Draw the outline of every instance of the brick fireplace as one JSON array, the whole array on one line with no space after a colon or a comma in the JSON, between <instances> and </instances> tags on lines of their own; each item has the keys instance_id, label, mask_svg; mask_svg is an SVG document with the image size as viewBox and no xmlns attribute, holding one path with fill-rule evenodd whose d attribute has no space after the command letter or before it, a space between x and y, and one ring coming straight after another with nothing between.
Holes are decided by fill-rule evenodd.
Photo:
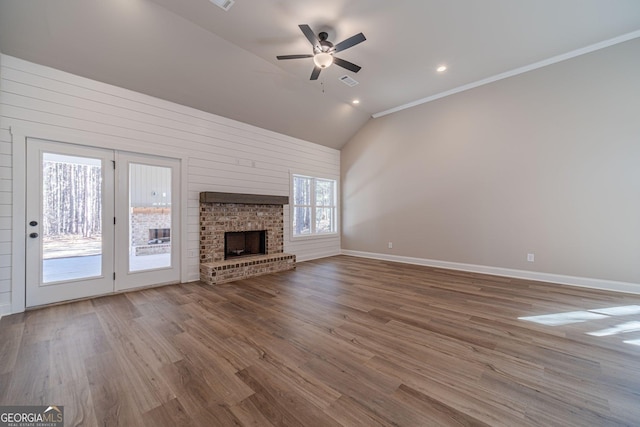
<instances>
[{"instance_id":1,"label":"brick fireplace","mask_svg":"<svg viewBox=\"0 0 640 427\"><path fill-rule=\"evenodd\" d=\"M295 268L295 255L284 253L284 234L283 209L288 200L287 196L272 196L211 192L202 192L200 196L200 279L207 284L217 284L264 274L288 270ZM263 253L255 253L254 243L248 243L247 237L262 233ZM240 234L243 240L241 244Z\"/></svg>"}]
</instances>

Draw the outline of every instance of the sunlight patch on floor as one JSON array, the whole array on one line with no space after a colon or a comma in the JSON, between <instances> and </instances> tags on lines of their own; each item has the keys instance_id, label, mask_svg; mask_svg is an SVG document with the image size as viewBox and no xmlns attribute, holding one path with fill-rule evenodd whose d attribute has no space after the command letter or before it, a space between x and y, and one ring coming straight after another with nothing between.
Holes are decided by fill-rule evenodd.
<instances>
[{"instance_id":1,"label":"sunlight patch on floor","mask_svg":"<svg viewBox=\"0 0 640 427\"><path fill-rule=\"evenodd\" d=\"M607 308L597 309L588 310L591 312L605 314L609 316L620 316L640 314L640 305L630 305L628 306L611 307Z\"/></svg>"},{"instance_id":2,"label":"sunlight patch on floor","mask_svg":"<svg viewBox=\"0 0 640 427\"><path fill-rule=\"evenodd\" d=\"M596 336L607 336L630 332L640 331L640 321L631 321L625 323L619 324L609 328L591 332L586 333L589 335Z\"/></svg>"},{"instance_id":3,"label":"sunlight patch on floor","mask_svg":"<svg viewBox=\"0 0 640 427\"><path fill-rule=\"evenodd\" d=\"M555 313L543 315L523 317L517 319L533 322L550 326L558 326L583 322L596 319L607 318L608 316L587 311L572 311L574 312Z\"/></svg>"},{"instance_id":4,"label":"sunlight patch on floor","mask_svg":"<svg viewBox=\"0 0 640 427\"><path fill-rule=\"evenodd\" d=\"M559 326L579 323L602 319L611 318L619 316L635 316L640 315L640 305L628 305L626 306L620 306L578 311L555 313L533 316L518 317L518 319L536 323L548 326ZM631 320L614 326L584 333L591 336L600 337L611 336L634 332L640 332L640 320ZM640 346L640 339L624 340L624 343Z\"/></svg>"}]
</instances>

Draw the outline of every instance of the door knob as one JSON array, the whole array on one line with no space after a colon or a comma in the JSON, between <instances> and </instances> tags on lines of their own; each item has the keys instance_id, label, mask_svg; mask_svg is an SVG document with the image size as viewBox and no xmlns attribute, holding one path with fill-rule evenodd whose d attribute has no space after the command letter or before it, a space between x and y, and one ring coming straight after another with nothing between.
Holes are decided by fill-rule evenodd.
<instances>
[{"instance_id":1,"label":"door knob","mask_svg":"<svg viewBox=\"0 0 640 427\"><path fill-rule=\"evenodd\" d=\"M38 222L36 221L30 221L29 224L31 226L37 226L38 224Z\"/></svg>"},{"instance_id":2,"label":"door knob","mask_svg":"<svg viewBox=\"0 0 640 427\"><path fill-rule=\"evenodd\" d=\"M38 237L38 233L37 233L33 232L35 233L30 233L29 237L33 238L37 238Z\"/></svg>"}]
</instances>

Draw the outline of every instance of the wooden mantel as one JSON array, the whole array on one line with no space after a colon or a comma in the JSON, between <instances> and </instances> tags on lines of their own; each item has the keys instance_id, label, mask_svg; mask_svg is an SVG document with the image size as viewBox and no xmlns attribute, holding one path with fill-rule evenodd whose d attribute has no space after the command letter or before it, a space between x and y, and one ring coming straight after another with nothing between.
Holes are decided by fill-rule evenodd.
<instances>
[{"instance_id":1,"label":"wooden mantel","mask_svg":"<svg viewBox=\"0 0 640 427\"><path fill-rule=\"evenodd\" d=\"M289 204L289 196L263 195L235 193L214 192L200 192L200 203L223 203L246 204L284 205Z\"/></svg>"}]
</instances>

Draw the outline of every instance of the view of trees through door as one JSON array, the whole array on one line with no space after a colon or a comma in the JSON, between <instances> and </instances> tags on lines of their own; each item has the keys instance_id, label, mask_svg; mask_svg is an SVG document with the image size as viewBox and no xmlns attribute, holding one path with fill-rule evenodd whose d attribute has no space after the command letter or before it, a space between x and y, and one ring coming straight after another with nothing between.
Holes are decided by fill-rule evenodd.
<instances>
[{"instance_id":1,"label":"view of trees through door","mask_svg":"<svg viewBox=\"0 0 640 427\"><path fill-rule=\"evenodd\" d=\"M43 282L72 279L79 277L96 276L101 274L102 232L102 178L101 163L99 159L44 153L42 161L42 189L43 203L42 208ZM72 263L77 267L72 270L63 268L62 263L71 265L69 258L85 257L82 262ZM78 269L79 264L83 268Z\"/></svg>"},{"instance_id":2,"label":"view of trees through door","mask_svg":"<svg viewBox=\"0 0 640 427\"><path fill-rule=\"evenodd\" d=\"M102 214L101 205L102 177L100 161L92 159L45 153L43 157L43 260L52 260L70 258L99 256L102 251ZM130 271L169 266L171 247L170 237L171 223L171 169L167 168L137 164L130 164L130 218L131 260ZM60 273L59 269L54 274L46 265L53 266L53 262L45 262L45 282ZM88 258L82 260L82 264L99 267L99 261ZM72 278L73 272L67 272L66 279ZM99 268L95 273L100 275Z\"/></svg>"},{"instance_id":3,"label":"view of trees through door","mask_svg":"<svg viewBox=\"0 0 640 427\"><path fill-rule=\"evenodd\" d=\"M99 275L102 249L102 211L101 207L102 175L100 160L57 154L43 153L43 219L42 223L43 239L43 282ZM130 271L136 271L170 266L171 240L171 168L130 163L129 189L130 213Z\"/></svg>"}]
</instances>

